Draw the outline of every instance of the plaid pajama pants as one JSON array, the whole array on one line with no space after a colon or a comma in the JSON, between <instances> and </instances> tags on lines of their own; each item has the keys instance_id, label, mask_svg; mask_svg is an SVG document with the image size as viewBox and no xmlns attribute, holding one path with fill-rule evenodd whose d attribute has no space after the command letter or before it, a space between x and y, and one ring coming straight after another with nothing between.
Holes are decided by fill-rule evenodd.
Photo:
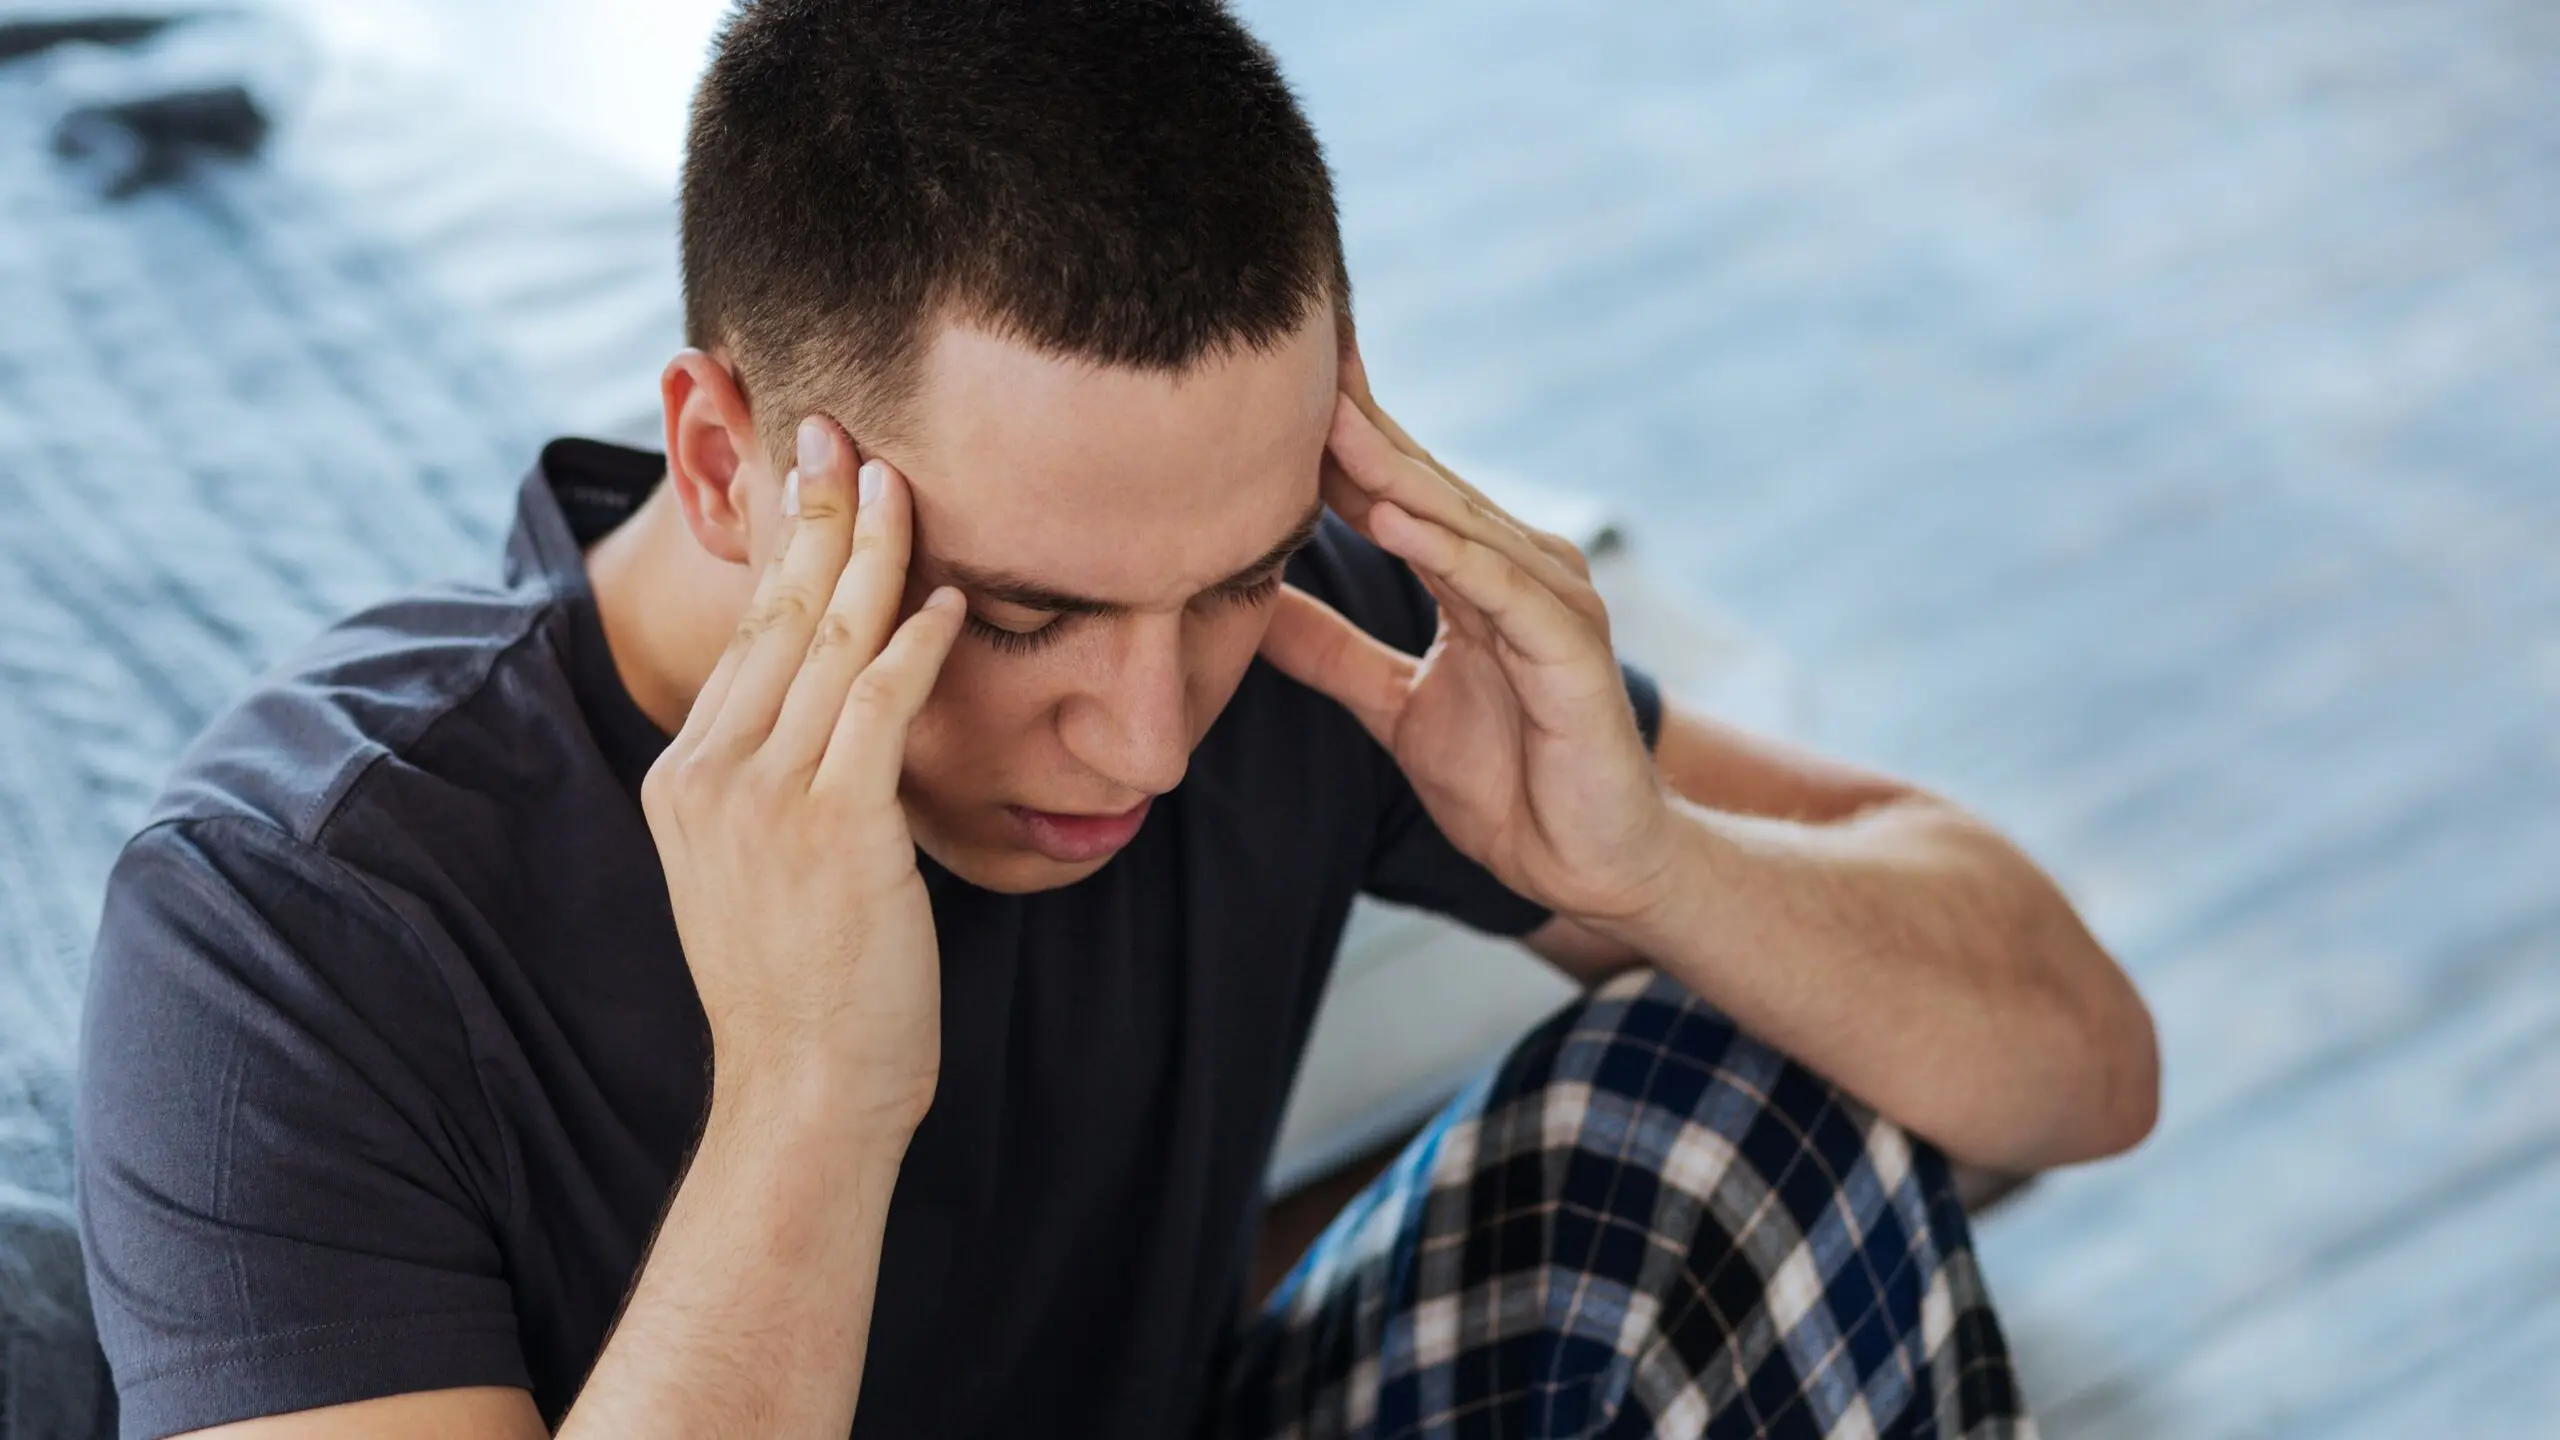
<instances>
[{"instance_id":1,"label":"plaid pajama pants","mask_svg":"<svg viewBox=\"0 0 2560 1440\"><path fill-rule=\"evenodd\" d=\"M2033 1436L1943 1157L1750 1037L1669 979L1640 971L1619 978L1545 1023L1449 1106L1320 1237L1237 1341L1207 1433L1219 1440L1331 1440L1335 1437L1930 1437L2011 1440Z\"/></svg>"}]
</instances>

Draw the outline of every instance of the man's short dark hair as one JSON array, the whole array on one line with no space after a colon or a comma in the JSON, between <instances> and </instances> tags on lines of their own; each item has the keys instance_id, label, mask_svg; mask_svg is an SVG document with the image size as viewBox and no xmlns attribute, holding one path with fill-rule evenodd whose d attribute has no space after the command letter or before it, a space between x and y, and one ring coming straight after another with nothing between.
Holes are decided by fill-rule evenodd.
<instances>
[{"instance_id":1,"label":"man's short dark hair","mask_svg":"<svg viewBox=\"0 0 2560 1440\"><path fill-rule=\"evenodd\" d=\"M985 327L1053 353L1127 367L1176 370L1233 347L1270 347L1325 305L1348 306L1332 184L1316 137L1269 54L1217 0L746 0L723 29L695 101L682 184L682 255L689 343L725 350L756 398L761 427L776 450L802 411L855 394L873 431L889 429L912 391L928 324L939 315Z\"/></svg>"}]
</instances>

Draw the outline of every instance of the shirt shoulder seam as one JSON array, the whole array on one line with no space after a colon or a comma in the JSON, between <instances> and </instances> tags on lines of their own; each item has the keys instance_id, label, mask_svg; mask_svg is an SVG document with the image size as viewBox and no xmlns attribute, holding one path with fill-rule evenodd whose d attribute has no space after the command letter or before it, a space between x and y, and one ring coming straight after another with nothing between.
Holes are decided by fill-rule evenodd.
<instances>
[{"instance_id":1,"label":"shirt shoulder seam","mask_svg":"<svg viewBox=\"0 0 2560 1440\"><path fill-rule=\"evenodd\" d=\"M291 833L318 849L325 845L326 833L343 816L346 804L376 765L388 758L404 756L426 741L438 727L480 698L509 658L543 633L543 621L557 601L546 585L544 601L519 605L518 632L503 643L492 647L478 672L465 687L419 716L406 736L372 740L349 755L329 781L294 818Z\"/></svg>"}]
</instances>

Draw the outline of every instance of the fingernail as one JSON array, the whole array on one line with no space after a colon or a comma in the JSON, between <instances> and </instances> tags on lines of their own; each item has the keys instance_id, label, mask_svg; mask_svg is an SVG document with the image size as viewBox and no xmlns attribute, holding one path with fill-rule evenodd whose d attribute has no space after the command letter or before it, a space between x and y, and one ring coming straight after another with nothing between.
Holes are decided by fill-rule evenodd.
<instances>
[{"instance_id":1,"label":"fingernail","mask_svg":"<svg viewBox=\"0 0 2560 1440\"><path fill-rule=\"evenodd\" d=\"M800 490L800 471L796 467L787 473L782 501L782 513L787 517L797 517L801 513Z\"/></svg>"},{"instance_id":2,"label":"fingernail","mask_svg":"<svg viewBox=\"0 0 2560 1440\"><path fill-rule=\"evenodd\" d=\"M875 459L866 462L861 468L858 477L858 504L867 505L878 499L884 489L886 476L886 467L883 461Z\"/></svg>"},{"instance_id":3,"label":"fingernail","mask_svg":"<svg viewBox=\"0 0 2560 1440\"><path fill-rule=\"evenodd\" d=\"M814 473L823 473L827 457L827 438L819 421L813 417L802 421L797 431L797 452L799 467Z\"/></svg>"}]
</instances>

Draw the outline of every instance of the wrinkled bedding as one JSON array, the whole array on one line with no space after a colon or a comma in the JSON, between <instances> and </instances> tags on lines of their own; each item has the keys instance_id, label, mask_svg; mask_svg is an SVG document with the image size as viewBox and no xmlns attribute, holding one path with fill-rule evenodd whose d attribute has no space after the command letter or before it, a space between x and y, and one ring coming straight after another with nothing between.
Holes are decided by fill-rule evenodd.
<instances>
[{"instance_id":1,"label":"wrinkled bedding","mask_svg":"<svg viewBox=\"0 0 2560 1440\"><path fill-rule=\"evenodd\" d=\"M112 1419L81 1288L68 1197L70 1078L86 950L106 869L186 740L271 658L336 614L426 577L487 572L516 469L542 426L511 369L424 292L320 177L251 158L266 137L251 106L290 99L290 37L237 16L34 34L24 9L1 11L0 82L0 585L0 1435L27 1440L106 1433Z\"/></svg>"}]
</instances>

